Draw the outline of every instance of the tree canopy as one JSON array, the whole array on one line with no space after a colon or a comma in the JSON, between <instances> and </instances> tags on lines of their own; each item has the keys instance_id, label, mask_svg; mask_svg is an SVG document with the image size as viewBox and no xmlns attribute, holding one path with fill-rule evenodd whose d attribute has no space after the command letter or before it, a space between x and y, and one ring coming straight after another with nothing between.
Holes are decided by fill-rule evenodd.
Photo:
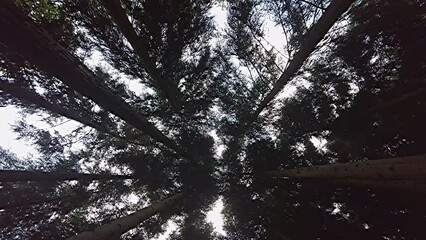
<instances>
[{"instance_id":1,"label":"tree canopy","mask_svg":"<svg viewBox=\"0 0 426 240\"><path fill-rule=\"evenodd\" d=\"M16 107L21 112L12 128L19 140L31 143L38 154L24 157L16 155L13 149L0 148L0 239L155 239L162 235L175 239L426 239L426 209L423 205L426 195L426 28L426 4L419 0L386 1L382 0L248 0L244 1L180 0L89 0L1 0L0 5L0 107ZM219 233L205 218L218 198L223 202L224 233ZM32 116L41 117L45 128L30 120ZM72 123L70 132L60 129L68 122Z\"/></svg>"}]
</instances>

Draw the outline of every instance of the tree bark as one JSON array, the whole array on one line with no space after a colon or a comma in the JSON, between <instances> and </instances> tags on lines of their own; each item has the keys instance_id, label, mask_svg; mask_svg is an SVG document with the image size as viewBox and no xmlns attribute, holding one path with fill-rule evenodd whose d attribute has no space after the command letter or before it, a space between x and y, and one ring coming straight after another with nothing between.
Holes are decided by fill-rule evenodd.
<instances>
[{"instance_id":1,"label":"tree bark","mask_svg":"<svg viewBox=\"0 0 426 240\"><path fill-rule=\"evenodd\" d=\"M0 43L9 49L21 55L31 63L50 75L56 77L73 89L92 100L104 109L109 111L143 132L150 136L155 140L183 155L186 153L174 142L157 129L154 124L142 117L129 105L122 99L116 96L112 90L80 61L52 38L45 30L41 28L21 12L12 0L4 0L0 2L0 32L5 33L0 35Z\"/></svg>"},{"instance_id":2,"label":"tree bark","mask_svg":"<svg viewBox=\"0 0 426 240\"><path fill-rule=\"evenodd\" d=\"M119 239L121 235L134 228L138 226L142 222L161 211L173 206L176 205L183 196L184 194L180 193L175 195L160 202L153 204L148 207L144 208L129 215L115 220L108 224L103 225L98 227L92 231L86 231L79 234L75 236L68 238L68 240L100 240L115 239Z\"/></svg>"},{"instance_id":3,"label":"tree bark","mask_svg":"<svg viewBox=\"0 0 426 240\"><path fill-rule=\"evenodd\" d=\"M328 31L332 26L338 19L350 6L355 0L333 0L330 4L319 20L309 31L306 35L305 39L297 53L296 53L288 66L283 73L279 78L274 85L272 89L266 96L259 105L253 114L248 125L257 119L258 116L262 111L273 99L291 79L296 72L302 67L303 63L309 56L314 50L317 45L322 39Z\"/></svg>"},{"instance_id":4,"label":"tree bark","mask_svg":"<svg viewBox=\"0 0 426 240\"><path fill-rule=\"evenodd\" d=\"M420 181L426 181L426 155L417 155L415 156L403 157L375 160L371 160L360 162L342 163L307 167L277 171L272 171L267 173L268 176L283 177L293 179L348 179L365 181L366 180L397 180Z\"/></svg>"},{"instance_id":5,"label":"tree bark","mask_svg":"<svg viewBox=\"0 0 426 240\"><path fill-rule=\"evenodd\" d=\"M71 180L86 180L90 181L97 180L118 180L133 179L133 175L121 175L99 174L90 174L67 172L52 172L32 171L10 170L0 170L0 182L10 182L43 181L49 181L51 182Z\"/></svg>"},{"instance_id":6,"label":"tree bark","mask_svg":"<svg viewBox=\"0 0 426 240\"><path fill-rule=\"evenodd\" d=\"M148 51L149 46L147 40L138 36L128 18L124 10L121 5L120 0L102 0L103 5L108 11L113 20L132 47L133 49L143 62L144 67L148 73L166 97L169 103L175 112L177 112L180 110L181 106L180 102L179 89L168 82L161 74L149 56Z\"/></svg>"},{"instance_id":7,"label":"tree bark","mask_svg":"<svg viewBox=\"0 0 426 240\"><path fill-rule=\"evenodd\" d=\"M350 179L340 179L336 180L332 180L333 183L337 185L348 185L356 187L364 188L379 189L385 191L390 191L413 192L426 192L426 181L404 180L372 180Z\"/></svg>"}]
</instances>

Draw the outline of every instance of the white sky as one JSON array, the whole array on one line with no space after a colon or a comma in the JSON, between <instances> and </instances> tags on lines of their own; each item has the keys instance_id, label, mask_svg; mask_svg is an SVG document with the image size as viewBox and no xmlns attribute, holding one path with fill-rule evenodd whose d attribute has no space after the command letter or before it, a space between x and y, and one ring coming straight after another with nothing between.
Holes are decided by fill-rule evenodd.
<instances>
[{"instance_id":1,"label":"white sky","mask_svg":"<svg viewBox=\"0 0 426 240\"><path fill-rule=\"evenodd\" d=\"M224 207L224 203L223 202L222 197L218 197L220 198L214 203L214 206L211 211L209 211L206 215L206 220L212 224L216 233L220 235L226 235L226 233L223 227L224 227L224 220L222 215L222 211Z\"/></svg>"},{"instance_id":2,"label":"white sky","mask_svg":"<svg viewBox=\"0 0 426 240\"><path fill-rule=\"evenodd\" d=\"M10 106L5 107L0 107L0 146L4 148L8 149L15 153L20 157L24 157L31 153L35 153L34 148L30 145L21 140L17 140L17 135L12 131L11 126L18 119L18 115L19 111L16 107Z\"/></svg>"}]
</instances>

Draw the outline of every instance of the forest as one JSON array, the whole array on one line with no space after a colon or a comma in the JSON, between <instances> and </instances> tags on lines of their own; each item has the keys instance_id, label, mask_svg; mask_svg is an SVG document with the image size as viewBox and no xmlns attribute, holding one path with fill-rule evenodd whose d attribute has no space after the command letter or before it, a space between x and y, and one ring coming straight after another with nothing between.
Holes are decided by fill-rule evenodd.
<instances>
[{"instance_id":1,"label":"forest","mask_svg":"<svg viewBox=\"0 0 426 240\"><path fill-rule=\"evenodd\" d=\"M18 113L9 127L14 135L0 137L7 141L14 138L29 145L34 152L23 156L17 148L0 146L0 239L68 239L72 240L93 239L249 240L254 239L311 240L425 240L426 234L426 2L419 0L41 0L0 0L0 118L5 117L1 109L16 109ZM219 201L222 206L218 219L223 227L220 231L208 217Z\"/></svg>"}]
</instances>

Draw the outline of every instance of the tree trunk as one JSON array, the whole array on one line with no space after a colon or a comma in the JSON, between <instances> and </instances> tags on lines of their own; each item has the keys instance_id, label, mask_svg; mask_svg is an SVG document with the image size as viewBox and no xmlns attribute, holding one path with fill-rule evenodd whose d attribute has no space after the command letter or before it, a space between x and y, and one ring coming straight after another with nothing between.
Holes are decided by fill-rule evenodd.
<instances>
[{"instance_id":1,"label":"tree trunk","mask_svg":"<svg viewBox=\"0 0 426 240\"><path fill-rule=\"evenodd\" d=\"M402 180L372 180L350 179L340 179L336 180L332 180L333 183L337 185L348 185L356 187L365 188L379 189L383 191L390 191L413 192L426 192L426 181Z\"/></svg>"},{"instance_id":2,"label":"tree trunk","mask_svg":"<svg viewBox=\"0 0 426 240\"><path fill-rule=\"evenodd\" d=\"M383 109L388 109L397 105L400 105L407 101L421 97L426 95L426 86L411 92L408 92L397 98L382 103L377 105L370 108L366 111L366 114L371 114L379 112L385 110Z\"/></svg>"},{"instance_id":3,"label":"tree trunk","mask_svg":"<svg viewBox=\"0 0 426 240\"><path fill-rule=\"evenodd\" d=\"M267 175L270 176L300 179L353 179L347 181L362 180L393 180L426 181L426 155L415 155L417 156L401 157L388 159L370 160L361 162L343 163L316 166L285 170L268 172Z\"/></svg>"},{"instance_id":4,"label":"tree trunk","mask_svg":"<svg viewBox=\"0 0 426 240\"><path fill-rule=\"evenodd\" d=\"M289 238L285 235L279 230L276 230L274 233L274 239L279 240L290 240L290 238Z\"/></svg>"},{"instance_id":5,"label":"tree trunk","mask_svg":"<svg viewBox=\"0 0 426 240\"><path fill-rule=\"evenodd\" d=\"M90 120L81 116L77 113L68 109L62 108L61 106L53 104L48 101L41 96L28 90L19 87L9 83L0 80L0 90L22 101L32 104L36 105L51 112L71 119L102 132L106 133L117 138L124 139L116 133L111 131L105 127Z\"/></svg>"},{"instance_id":6,"label":"tree trunk","mask_svg":"<svg viewBox=\"0 0 426 240\"><path fill-rule=\"evenodd\" d=\"M283 73L274 85L272 89L266 96L259 105L253 114L248 125L252 122L256 120L258 116L261 112L269 103L282 89L291 79L296 72L302 67L303 63L309 56L314 50L316 46L321 40L332 26L338 19L349 7L355 0L333 0L330 4L319 20L309 31L306 35L305 39L297 53L296 53Z\"/></svg>"},{"instance_id":7,"label":"tree trunk","mask_svg":"<svg viewBox=\"0 0 426 240\"><path fill-rule=\"evenodd\" d=\"M68 240L100 240L115 239L119 239L121 235L134 228L138 226L142 222L161 211L171 207L175 206L178 202L184 195L181 193L175 195L160 202L153 204L148 207L144 208L129 215L115 220L108 224L103 225L96 228L92 231L86 231L79 234L75 236L68 238Z\"/></svg>"},{"instance_id":8,"label":"tree trunk","mask_svg":"<svg viewBox=\"0 0 426 240\"><path fill-rule=\"evenodd\" d=\"M0 35L0 44L2 44L12 51L23 56L28 61L50 75L54 76L73 89L92 100L104 109L109 111L143 132L150 136L155 140L174 150L182 155L186 154L177 144L162 133L153 124L142 117L123 100L119 97L98 77L92 72L80 61L57 42L51 38L49 34L21 12L12 0L2 0L0 3L0 32L5 33Z\"/></svg>"},{"instance_id":9,"label":"tree trunk","mask_svg":"<svg viewBox=\"0 0 426 240\"><path fill-rule=\"evenodd\" d=\"M71 180L86 180L90 181L97 180L118 180L133 179L133 175L121 175L99 174L86 174L82 173L62 172L52 172L32 171L10 170L0 170L0 182L11 182L34 181L49 181L51 182Z\"/></svg>"},{"instance_id":10,"label":"tree trunk","mask_svg":"<svg viewBox=\"0 0 426 240\"><path fill-rule=\"evenodd\" d=\"M412 114L414 109L419 109L420 105L424 104L422 102L426 101L424 98L426 95L426 87L422 87L413 91L404 93L400 96L396 98L390 100L386 100L370 107L363 107L367 110L361 110L361 112L356 115L352 116L344 116L340 117L333 123L333 127L327 126L323 127L321 131L326 131L332 128L337 129L344 129L348 127L348 121L354 122L358 124L362 124L365 119L370 117L376 114L389 114L393 116L397 111L398 115L407 114Z\"/></svg>"},{"instance_id":11,"label":"tree trunk","mask_svg":"<svg viewBox=\"0 0 426 240\"><path fill-rule=\"evenodd\" d=\"M120 0L102 0L103 5L108 11L113 20L117 25L120 30L132 47L133 49L143 62L143 66L154 81L155 85L157 85L166 97L169 103L175 112L178 112L182 106L180 102L179 89L171 84L162 76L149 56L148 51L149 46L146 38L142 38L138 36L128 18L124 10L121 5Z\"/></svg>"}]
</instances>

